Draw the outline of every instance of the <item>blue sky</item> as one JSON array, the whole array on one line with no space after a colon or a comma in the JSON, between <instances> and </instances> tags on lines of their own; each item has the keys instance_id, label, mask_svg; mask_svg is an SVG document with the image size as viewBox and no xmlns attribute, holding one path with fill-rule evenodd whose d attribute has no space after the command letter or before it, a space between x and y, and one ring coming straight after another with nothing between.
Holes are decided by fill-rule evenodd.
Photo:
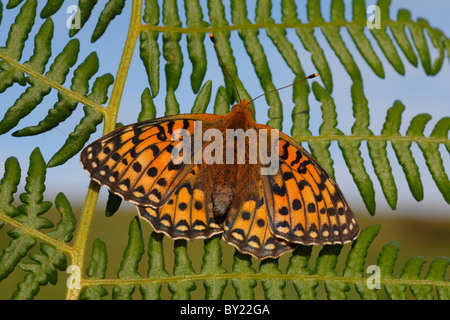
<instances>
[{"instance_id":1,"label":"blue sky","mask_svg":"<svg viewBox=\"0 0 450 320\"><path fill-rule=\"evenodd\" d=\"M371 112L371 130L376 134L380 133L388 110L397 98L405 104L401 131L404 135L412 118L419 113L429 113L432 117L425 130L425 135L429 135L436 122L443 117L450 115L450 72L447 52L442 70L435 76L427 76L419 63L418 68L411 66L399 49L399 53L405 67L406 75L402 76L396 73L384 56L376 43L372 41L373 46L382 62L386 75L385 79L378 78L361 57L346 30L341 30L341 34L363 75L364 88ZM0 176L3 176L3 163L10 155L19 158L22 170L21 193L25 182L29 155L35 146L39 146L46 161L61 147L83 114L80 104L71 118L52 131L34 137L20 138L11 137L11 133L21 128L35 124L44 117L56 101L57 91L52 91L37 108L14 129L0 137L1 150L0 157ZM90 44L91 34L105 1L99 1L90 20L76 36L81 42L81 50L77 66L92 50L97 52L101 62L101 68L97 76L108 72L115 75L127 32L132 2L128 1L122 15L113 20L105 35L94 44ZM398 212L414 215L431 214L448 216L448 207L430 175L421 152L417 145L413 145L413 153L419 166L425 193L424 201L417 203L412 196L401 168L393 154L393 148L388 144L388 151L398 190ZM348 135L354 122L350 93L351 82L350 78L318 29L315 34L324 51L332 72L334 85L333 92L338 115L338 128ZM63 191L73 203L84 198L89 181L88 175L83 171L76 156L65 165L48 169L46 199L53 201L58 191ZM147 78L139 56L138 44L136 48L120 108L119 121L126 124L135 122L140 111L140 97L144 88L148 87ZM440 29L448 35L450 30L448 15L450 11L450 2L442 0L425 1L415 0L392 0L390 17L395 20L398 8L406 8L411 11L412 19L425 18L432 26ZM331 149L337 181L352 207L357 211L366 212L358 191L346 166L339 148L333 143ZM257 96L262 90L238 33L232 31L231 40L240 78L250 95ZM272 81L277 88L291 83L294 76L262 29L258 35L264 47L273 76ZM59 53L69 39L66 21L69 15L65 9L78 1L65 1L62 9L52 17L55 25L55 33L52 43L53 53ZM216 54L209 40L205 39L208 62L208 70L204 81L211 79L213 83L212 99L207 112L213 112L213 104L217 88L223 84L223 76L217 64ZM192 92L189 80L191 69L190 61L186 59L180 86L176 94L182 113L189 113L196 96ZM308 53L293 30L288 30L288 38L294 45L306 74L317 72ZM361 150L367 164L369 175L373 178L377 203L377 212L390 212L371 164L367 160L367 149L364 142ZM289 133L292 124L290 117L293 106L291 88L279 92L284 108L283 132ZM1 95L0 116L11 106L24 89L16 84ZM4 45L9 28L20 8L9 10L4 9L3 20L0 26L0 46ZM310 95L311 119L310 128L315 135L321 123L320 104ZM157 116L163 116L165 103L164 60L161 55L161 92L154 100L157 110ZM32 53L34 36L44 20L38 18L27 42L22 61L26 61ZM267 104L263 98L256 101L257 121L263 123L267 121ZM296 1L301 21L307 21L305 10L305 1ZM329 1L322 1L322 12L325 20L329 20ZM272 8L274 18L278 23L281 19L279 3ZM450 157L442 145L440 149L447 171ZM249 19L254 22L254 2L248 1L253 4L248 7ZM351 1L345 1L347 19L351 18ZM183 52L187 59L186 39L183 35L181 43ZM100 126L98 131L91 137L90 142L100 137L102 131ZM180 16L183 22L184 11L183 4L179 1ZM226 5L227 18L230 22L230 7ZM71 74L69 74L65 86L70 87ZM105 201L107 193L103 189L101 202ZM38 13L46 2L39 1ZM437 52L431 47L432 58L436 58ZM376 1L366 1L367 6ZM204 19L208 19L205 8ZM321 84L321 79L313 79Z\"/></svg>"}]
</instances>

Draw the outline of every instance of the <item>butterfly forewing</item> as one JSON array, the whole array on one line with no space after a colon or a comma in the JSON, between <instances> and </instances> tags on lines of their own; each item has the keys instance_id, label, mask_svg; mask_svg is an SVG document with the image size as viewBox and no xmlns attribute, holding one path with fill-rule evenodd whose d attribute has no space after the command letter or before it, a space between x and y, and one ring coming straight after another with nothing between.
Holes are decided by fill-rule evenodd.
<instances>
[{"instance_id":1,"label":"butterfly forewing","mask_svg":"<svg viewBox=\"0 0 450 320\"><path fill-rule=\"evenodd\" d=\"M195 127L200 121L207 128L212 125L218 116L210 115L201 119L195 115L185 115L160 118L138 123L120 128L96 141L84 149L81 154L81 163L95 181L108 187L110 191L119 195L123 198L138 205L158 207L166 202L175 189L192 169L193 165L192 161L182 161L173 157L174 149L180 148L182 141L173 138L179 130L186 130L190 135L194 135Z\"/></svg>"}]
</instances>

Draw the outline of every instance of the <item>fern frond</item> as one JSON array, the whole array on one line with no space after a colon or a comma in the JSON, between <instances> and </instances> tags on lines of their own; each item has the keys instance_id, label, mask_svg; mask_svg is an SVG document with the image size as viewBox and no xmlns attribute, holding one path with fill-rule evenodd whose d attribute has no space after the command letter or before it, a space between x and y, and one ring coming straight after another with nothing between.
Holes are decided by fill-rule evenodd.
<instances>
[{"instance_id":1,"label":"fern frond","mask_svg":"<svg viewBox=\"0 0 450 320\"><path fill-rule=\"evenodd\" d=\"M262 285L265 295L265 299L270 300L285 300L285 295L284 289L286 286L286 281L283 279L270 279L262 280ZM282 271L279 268L278 260L274 259L267 259L262 261L260 265L259 272L262 275L281 275Z\"/></svg>"},{"instance_id":2,"label":"fern frond","mask_svg":"<svg viewBox=\"0 0 450 320\"><path fill-rule=\"evenodd\" d=\"M258 39L259 30L255 29L246 30L245 26L252 23L246 18L247 14L245 0L235 0L231 2L232 24L244 26L239 32L239 35L243 42L246 50L251 60L254 67L262 88L264 92L276 90L276 88L271 79L271 73L268 64L267 58L264 52L263 48ZM283 117L282 104L278 92L276 91L269 95L265 95L266 101L270 107L268 111L269 120L267 124L272 127L281 130Z\"/></svg>"},{"instance_id":3,"label":"fern frond","mask_svg":"<svg viewBox=\"0 0 450 320\"><path fill-rule=\"evenodd\" d=\"M180 113L182 77L186 60L191 62L190 87L197 95L191 113L205 113L211 101L213 82L204 78L208 70L205 35L213 32L226 72L221 63L224 84L215 92L214 109L215 114L227 114L233 101L251 98L243 82L239 79L233 32L240 38L263 91L275 90L264 35L268 36L297 81L305 76L295 45L301 43L317 69L322 84L304 82L294 85L291 136L299 142L306 143L314 156L334 178L334 160L329 147L336 141L368 211L373 215L376 207L374 182L367 171L372 166L386 200L392 210L397 207L397 180L394 176L388 146L392 146L413 196L418 202L424 198L424 185L413 149L417 145L425 160L426 167L446 202L450 203L450 184L443 145L450 153L450 117L439 118L429 135L424 134L431 115L419 114L408 123L406 133L400 130L405 105L397 99L388 111L380 133L370 127L369 102L364 92L363 64L367 64L377 77L385 78L391 68L403 76L408 64L422 67L426 75L435 75L443 68L446 54L450 58L450 38L423 18L413 20L409 10L399 9L395 20L391 18L390 0L379 0L377 5L381 10L381 23L378 28L367 30L366 1L353 0L350 20L344 0L332 0L328 9L320 1L310 0L301 3L291 0L281 0L281 21L272 11L271 0L257 1L253 22L245 0L231 0L229 9L219 0L184 0L184 18L178 1L136 0L108 0L93 25L91 43L108 36L109 28L128 3L132 7L129 29L117 73L97 75L100 65L97 53L84 50L88 43L74 39L61 42L65 48L60 52L53 51L54 25L52 18L63 6L63 0L49 0L42 4L39 20L37 0L8 0L7 9L21 6L0 50L0 93L9 94L19 87L19 93L0 121L0 135L9 132L34 111L51 92L59 95L45 117L35 119L35 124L15 131L14 137L35 135L50 131L72 116L80 102L84 107L84 116L69 129L72 133L46 164L38 148L32 152L24 192L19 196L20 205L14 203L21 172L18 160L12 157L5 161L5 173L0 182L0 228L12 238L2 249L0 256L0 283L20 268L27 273L12 295L13 299L33 299L42 286L59 281L58 274L70 264L80 270L78 287L68 286L67 299L102 299L110 293L113 299L130 299L140 294L145 299L161 299L167 293L161 290L166 286L172 299L189 299L203 294L206 299L236 298L243 300L263 296L267 299L288 299L295 295L300 299L348 299L356 295L363 299L450 299L450 286L446 274L450 259L441 256L428 264L423 257L411 257L398 272L399 245L393 240L382 248L373 269L365 269L369 250L380 229L379 225L366 228L352 245L327 245L321 248L299 245L293 252L278 259L257 260L238 252L230 254L218 235L204 241L202 262L193 261L188 253L191 245L183 240L174 241L173 256L163 254L163 235L153 232L148 242L148 275L137 272L145 250L141 227L137 217L129 224L128 241L116 278L107 280L108 257L105 243L99 239L94 240L89 265L85 265L86 246L100 187L94 181L90 183L74 244L70 244L77 223L67 198L59 193L54 204L62 217L56 224L48 216L52 203L44 201L45 177L48 168L64 164L82 149L104 120L103 135L114 129L135 46L139 43L139 52L150 86L142 91L139 121L155 118L157 109L153 100L161 93L160 84L166 82L165 115ZM331 52L353 81L351 92L354 121L349 135L339 127L333 91ZM81 25L69 30L69 37L74 37L91 18L98 1L78 0L79 12L72 18ZM270 106L268 125L280 129L285 115L278 92L264 96ZM322 123L317 137L310 128L310 97L322 104ZM112 216L119 208L121 198L110 194L105 215ZM366 143L369 158L363 157L361 148ZM0 0L0 22L6 12ZM79 50L86 58L77 66ZM299 14L306 11L307 21L300 21ZM322 35L331 49L323 48ZM66 78L71 82L70 88L65 88ZM27 41L32 33L35 41ZM288 37L288 29L295 31ZM169 272L165 265L174 267Z\"/></svg>"},{"instance_id":4,"label":"fern frond","mask_svg":"<svg viewBox=\"0 0 450 320\"><path fill-rule=\"evenodd\" d=\"M334 26L334 21L337 25L345 23L344 14L344 4L342 0L332 1L331 8L331 24L325 24L325 22L321 15L320 1L308 1L307 3L307 11L309 24L310 23L318 25L324 25L320 28L323 33L328 43L335 53L350 76L353 82L362 82L362 76L353 58L343 40L339 34L340 26Z\"/></svg>"},{"instance_id":5,"label":"fern frond","mask_svg":"<svg viewBox=\"0 0 450 320\"><path fill-rule=\"evenodd\" d=\"M174 243L174 264L173 275L177 277L187 277L195 275L195 271L192 267L192 263L188 255L187 248L187 244L186 240L175 240ZM169 290L172 294L172 299L177 300L190 300L190 293L197 288L197 287L194 281L183 281L181 282L170 282L168 285Z\"/></svg>"},{"instance_id":6,"label":"fern frond","mask_svg":"<svg viewBox=\"0 0 450 320\"><path fill-rule=\"evenodd\" d=\"M331 71L322 49L314 36L314 28L305 27L301 27L302 23L298 17L297 6L294 0L282 0L282 22L288 24L293 25L305 49L311 53L311 58L313 63L325 85L328 91L332 92L333 85Z\"/></svg>"},{"instance_id":7,"label":"fern frond","mask_svg":"<svg viewBox=\"0 0 450 320\"><path fill-rule=\"evenodd\" d=\"M181 34L177 33L163 33L163 57L167 62L165 67L166 85L166 110L165 115L173 115L179 113L179 104L175 96L175 92L179 85L182 70L184 63L183 55L180 47ZM164 1L162 11L163 9L163 21L164 25L172 27L181 27L181 22L178 13L177 2L173 0Z\"/></svg>"},{"instance_id":8,"label":"fern frond","mask_svg":"<svg viewBox=\"0 0 450 320\"><path fill-rule=\"evenodd\" d=\"M108 194L108 198L105 211L105 215L106 217L110 217L116 213L120 207L120 206L122 202L122 198L117 195L114 194L110 192Z\"/></svg>"},{"instance_id":9,"label":"fern frond","mask_svg":"<svg viewBox=\"0 0 450 320\"><path fill-rule=\"evenodd\" d=\"M29 272L25 277L23 281L19 282L17 289L12 295L12 299L27 300L34 298L39 291L40 287L45 285L49 282L54 285L58 280L58 274L57 270L65 271L67 267L66 253L52 245L43 242L40 246L40 253L30 253L29 256L32 262L26 262L19 264L20 268L25 271ZM59 193L54 201L57 209L61 215L61 218L54 229L46 233L46 235L60 241L68 242L72 239L73 233L76 227L76 220L71 207L67 199L63 193Z\"/></svg>"},{"instance_id":10,"label":"fern frond","mask_svg":"<svg viewBox=\"0 0 450 320\"><path fill-rule=\"evenodd\" d=\"M157 96L159 92L159 76L160 78L159 69L160 65L159 60L160 54L159 45L157 41L159 34L157 31L144 30L140 34L140 56L145 67L153 98ZM159 24L159 14L160 10L157 0L145 0L145 9L143 19L148 25L155 26Z\"/></svg>"},{"instance_id":11,"label":"fern frond","mask_svg":"<svg viewBox=\"0 0 450 320\"><path fill-rule=\"evenodd\" d=\"M57 126L71 115L77 106L78 102L77 100L59 92L58 95L58 101L53 108L49 110L47 116L35 126L26 127L13 133L13 136L19 137L39 134L50 130ZM87 57L84 62L80 64L74 72L74 76L72 80L71 90L77 93L81 96L86 96L89 88L89 81L99 69L99 61L96 53L94 52Z\"/></svg>"},{"instance_id":12,"label":"fern frond","mask_svg":"<svg viewBox=\"0 0 450 320\"><path fill-rule=\"evenodd\" d=\"M118 279L105 279L107 260L105 244L100 240L94 240L91 261L86 271L88 278L82 281L80 299L100 299L108 294L104 286L113 285L113 298L131 298L136 286L140 285L140 291L144 299L159 299L162 285L167 284L173 299L187 299L198 287L195 282L202 281L205 288L205 298L212 299L222 298L227 285L231 282L238 299L254 299L259 280L266 299L286 299L286 283L291 280L300 299L316 299L319 285L323 285L329 299L348 299L347 293L353 285L362 299L379 299L378 289L369 287L364 270L368 250L380 229L379 225L370 227L362 231L346 256L342 252L342 245L325 245L315 261L315 269L309 269L307 264L311 263L312 247L299 245L290 257L288 266L284 269L279 264L278 259L268 259L259 262L246 255L235 252L233 257L234 261L230 271L223 267L222 250L220 235L204 240L203 262L200 270L196 272L187 253L187 243L183 240L175 240L173 276L166 271L162 245L162 235L153 232L149 241L149 271L146 279L137 272L144 250L143 240L138 218L133 218L129 230L129 238L118 273ZM17 236L4 251L1 257L3 270L12 261L28 273L13 294L13 299L30 299L35 297L41 287L49 282L55 285L59 269L63 271L67 266L66 253L71 253L72 247L64 247L60 244L70 242L76 226L76 221L69 203L61 192L54 202L62 217L55 228L39 237L46 242L41 244L39 253L29 253L31 262L18 263L28 252L30 248L20 255L11 256L15 246L14 241L20 242L17 248L24 249L26 240L31 240L30 246L34 246L36 230L51 227L52 222L39 216L48 211L51 204L42 200L43 184L46 168L44 161L37 148L30 157L31 162L24 194L20 197L24 204L17 209L19 214L11 219L2 210L11 204L7 199L0 213L2 219L21 228L12 230ZM445 277L450 258L437 258L431 263L425 276L420 276L426 260L414 257L407 261L400 275L396 276L394 267L398 252L398 246L394 241L382 247L377 263L381 277L377 279L390 299L403 299L407 297L407 288L417 299L448 299L450 286ZM21 169L12 158L6 164L5 175L1 182L0 191L10 199L17 187ZM338 259L346 259L343 272L336 269Z\"/></svg>"},{"instance_id":13,"label":"fern frond","mask_svg":"<svg viewBox=\"0 0 450 320\"><path fill-rule=\"evenodd\" d=\"M26 180L25 190L26 192L21 194L19 197L23 204L18 207L19 215L15 219L23 224L24 224L37 230L53 227L53 223L49 220L40 216L48 211L52 205L51 202L43 200L43 193L45 189L44 181L45 182L46 169L45 162L40 152L39 148L36 148L30 156L30 164Z\"/></svg>"},{"instance_id":14,"label":"fern frond","mask_svg":"<svg viewBox=\"0 0 450 320\"><path fill-rule=\"evenodd\" d=\"M7 9L12 9L16 7L22 2L24 1L22 0L9 0L7 5L6 6Z\"/></svg>"},{"instance_id":15,"label":"fern frond","mask_svg":"<svg viewBox=\"0 0 450 320\"><path fill-rule=\"evenodd\" d=\"M257 280L248 277L242 276L232 280L232 284L235 290L236 295L237 299L242 300L254 300L255 298L254 288L257 286ZM233 258L232 272L243 275L256 274L257 272L252 266L251 257L248 255L242 254L236 251Z\"/></svg>"},{"instance_id":16,"label":"fern frond","mask_svg":"<svg viewBox=\"0 0 450 320\"><path fill-rule=\"evenodd\" d=\"M352 87L352 97L355 122L352 128L352 136L346 136L337 127L337 121L334 102L330 94L315 81L312 87L316 99L322 103L323 122L319 132L319 138L311 137L309 133L305 136L292 136L300 141L307 141L314 157L318 160L331 176L334 176L333 163L329 149L332 139L338 140L338 144L342 151L344 158L367 208L371 214L375 214L375 193L372 181L369 176L360 151L361 141L367 140L369 155L387 201L393 210L397 206L397 190L390 163L387 154L387 142L391 142L399 162L403 169L411 191L414 197L419 201L423 198L423 189L418 168L411 151L412 142L416 142L422 151L427 163L428 168L445 200L449 203L450 182L446 173L439 149L439 145L446 142L450 126L450 121L448 117L439 120L429 137L425 137L423 133L426 123L432 118L426 114L416 116L411 122L405 136L401 136L399 132L401 121L401 114L405 107L398 100L388 112L385 123L380 136L375 136L369 128L368 102L364 95L362 87L359 83L354 83Z\"/></svg>"},{"instance_id":17,"label":"fern frond","mask_svg":"<svg viewBox=\"0 0 450 320\"><path fill-rule=\"evenodd\" d=\"M141 103L142 107L138 117L138 121L142 121L152 119L156 117L156 108L152 99L150 91L147 87L143 92L141 96Z\"/></svg>"},{"instance_id":18,"label":"fern frond","mask_svg":"<svg viewBox=\"0 0 450 320\"><path fill-rule=\"evenodd\" d=\"M128 244L123 255L123 259L117 274L119 279L137 279L141 278L140 274L137 271L139 262L145 252L143 239L138 218L136 217L131 223L129 229L129 239ZM112 299L122 300L126 299L131 300L135 287L134 285L123 285L121 286L114 286L112 293Z\"/></svg>"},{"instance_id":19,"label":"fern frond","mask_svg":"<svg viewBox=\"0 0 450 320\"><path fill-rule=\"evenodd\" d=\"M206 59L206 52L204 44L204 39L205 35L201 33L187 33L187 46L189 54L189 57L193 67L190 79L193 92L196 93L199 91L205 75L207 62ZM199 2L194 0L185 0L186 20L187 28L201 28L209 25L203 20L203 16Z\"/></svg>"},{"instance_id":20,"label":"fern frond","mask_svg":"<svg viewBox=\"0 0 450 320\"><path fill-rule=\"evenodd\" d=\"M342 248L342 245L325 245L320 252L316 262L316 268L315 273L319 276L326 278L332 278L338 275L335 269L337 264L337 260ZM348 284L344 282L326 281L324 283L325 289L327 293L327 298L330 300L342 300L346 299L345 292L349 290Z\"/></svg>"},{"instance_id":21,"label":"fern frond","mask_svg":"<svg viewBox=\"0 0 450 320\"><path fill-rule=\"evenodd\" d=\"M163 247L162 241L163 239L163 234L152 232L148 244L148 264L149 266L147 276L151 279L165 278L169 277L169 273L166 271L165 266ZM144 299L148 300L152 300L161 299L160 292L161 292L162 284L158 282L153 282L148 284L141 284L140 291Z\"/></svg>"},{"instance_id":22,"label":"fern frond","mask_svg":"<svg viewBox=\"0 0 450 320\"><path fill-rule=\"evenodd\" d=\"M125 0L109 0L106 4L100 16L91 38L91 42L95 42L97 40L103 35L109 24L117 15L120 15L125 4Z\"/></svg>"},{"instance_id":23,"label":"fern frond","mask_svg":"<svg viewBox=\"0 0 450 320\"><path fill-rule=\"evenodd\" d=\"M230 76L233 80L242 99L249 99L250 97L243 84L239 78L237 72L236 60L235 60L230 42L230 32L226 29L229 25L228 21L225 18L225 11L223 3L218 0L211 0L207 3L211 28L221 28L225 31L214 34L214 36L218 50L220 53L223 63L225 64L229 74L225 71L221 65L223 73L225 85L227 92L228 101L231 105L235 101L239 100L234 87L231 81Z\"/></svg>"},{"instance_id":24,"label":"fern frond","mask_svg":"<svg viewBox=\"0 0 450 320\"><path fill-rule=\"evenodd\" d=\"M280 53L290 68L295 74L301 78L305 78L305 74L302 68L297 54L294 48L292 43L287 39L286 35L287 33L285 29L273 28L267 28L266 30L267 34L277 48ZM259 24L274 24L275 22L271 15L272 3L268 0L258 1L255 10L256 14L255 18L255 22Z\"/></svg>"},{"instance_id":25,"label":"fern frond","mask_svg":"<svg viewBox=\"0 0 450 320\"><path fill-rule=\"evenodd\" d=\"M222 267L222 250L220 244L221 235L217 235L205 240L203 262L201 268L201 274L205 275L222 274L226 274L226 269ZM227 279L210 279L212 280L207 280L203 283L205 290L205 299L212 300L218 300L222 298L224 293L225 288L227 284Z\"/></svg>"},{"instance_id":26,"label":"fern frond","mask_svg":"<svg viewBox=\"0 0 450 320\"><path fill-rule=\"evenodd\" d=\"M92 253L91 256L91 260L86 270L87 275L89 279L104 279L106 275L107 263L107 255L106 246L104 242L99 239L95 239L93 243ZM100 300L108 294L107 290L101 286L88 286L83 289L80 294L80 300Z\"/></svg>"},{"instance_id":27,"label":"fern frond","mask_svg":"<svg viewBox=\"0 0 450 320\"><path fill-rule=\"evenodd\" d=\"M5 194L5 198L2 202L1 214L12 219L24 228L14 228L8 231L8 235L13 239L4 249L0 257L0 281L7 277L14 269L21 260L36 243L36 238L24 230L30 229L35 230L47 229L53 227L53 223L49 220L41 216L47 212L52 206L51 202L43 200L44 184L46 172L45 162L38 147L32 153L30 157L30 163L25 188L25 192L20 195L21 205L14 209L11 204L13 194L16 192L20 177L20 168L16 158L10 158L5 164L5 175L1 182L1 191Z\"/></svg>"},{"instance_id":28,"label":"fern frond","mask_svg":"<svg viewBox=\"0 0 450 320\"><path fill-rule=\"evenodd\" d=\"M96 4L97 4L98 0L79 0L78 5L80 18L80 23L79 28L73 28L69 30L69 36L72 37L76 35L83 27L85 24L89 19ZM75 21L75 16L72 22L73 26Z\"/></svg>"},{"instance_id":29,"label":"fern frond","mask_svg":"<svg viewBox=\"0 0 450 320\"><path fill-rule=\"evenodd\" d=\"M28 81L31 85L16 101L14 105L8 109L4 117L0 122L0 134L4 134L16 126L22 118L26 116L39 105L45 96L49 94L51 90L51 86L34 79L30 78ZM70 67L71 67L77 62L79 47L79 41L75 39L70 41L59 55L55 59L54 63L50 66L50 70L44 75L51 81L60 84L64 82Z\"/></svg>"},{"instance_id":30,"label":"fern frond","mask_svg":"<svg viewBox=\"0 0 450 320\"><path fill-rule=\"evenodd\" d=\"M85 116L81 119L79 124L75 128L59 151L58 150L48 163L49 167L57 166L62 164L79 152L82 149L92 133L96 132L96 127L102 122L103 118L102 113L92 108L85 106L84 108ZM91 93L86 97L90 100L100 104L106 103L107 99L108 88L113 84L114 80L112 74L106 74L99 77L95 80Z\"/></svg>"},{"instance_id":31,"label":"fern frond","mask_svg":"<svg viewBox=\"0 0 450 320\"><path fill-rule=\"evenodd\" d=\"M380 225L376 225L368 228L363 231L358 238L358 241L352 245L352 248L348 255L343 273L343 277L350 277L364 279L364 270L365 260L367 256L369 247L370 245L378 234L380 229ZM376 290L370 290L366 282L361 280L354 282L355 288L358 293L362 299L367 300L376 300L380 298Z\"/></svg>"},{"instance_id":32,"label":"fern frond","mask_svg":"<svg viewBox=\"0 0 450 320\"><path fill-rule=\"evenodd\" d=\"M386 31L386 24L384 23L378 28L370 30L375 39L380 47L386 58L392 66L399 74L404 75L405 71L404 66L392 41ZM384 21L389 20L389 7L392 0L379 0L377 5L380 9L380 14Z\"/></svg>"},{"instance_id":33,"label":"fern frond","mask_svg":"<svg viewBox=\"0 0 450 320\"><path fill-rule=\"evenodd\" d=\"M160 299L162 286L166 283L174 299L187 299L198 287L195 282L202 282L205 289L205 299L221 299L227 286L231 282L236 298L240 300L254 299L256 286L260 283L266 299L283 299L287 298L286 283L292 281L299 299L316 299L321 288L325 289L328 299L344 300L349 298L349 291L354 287L360 298L367 300L379 299L384 291L390 299L403 299L411 295L419 299L447 299L450 285L445 276L450 259L441 257L432 261L425 275L421 276L426 261L419 257L413 257L406 262L401 273L396 277L395 263L398 252L397 242L391 242L385 245L380 252L376 266L366 266L366 256L381 227L377 225L364 229L348 251L341 245L325 245L320 251L316 260L311 260L313 247L299 245L297 249L292 253L286 268L280 267L278 259L254 260L249 256L234 252L232 270L223 267L222 252L220 236L216 236L204 241L204 254L200 272L196 273L192 266L192 262L187 253L185 240L176 240L175 245L174 268L172 277L166 270L162 247L162 235L152 232L149 242L149 267L148 278L142 278L136 271L136 265L142 255L142 241L136 218L133 219L130 228L129 241L126 252L134 248L131 260L124 256L121 269L129 260L130 272L129 277L120 277L116 280L100 278L97 282L92 276L83 292L82 297L86 298L85 292L104 285L118 285L133 291L135 285L140 285L140 291L144 299ZM376 267L379 271L377 276L371 275L372 279L365 276L372 269L364 267ZM339 259L345 260L345 269L336 268ZM307 268L310 262L316 263L314 270Z\"/></svg>"},{"instance_id":34,"label":"fern frond","mask_svg":"<svg viewBox=\"0 0 450 320\"><path fill-rule=\"evenodd\" d=\"M420 279L418 275L420 275L423 266L426 262L424 258L420 257L411 257L407 262L402 270L401 279L416 280ZM427 300L432 300L431 290L428 290L428 286L414 285L416 286L411 286L411 291L416 299L422 300L426 299Z\"/></svg>"},{"instance_id":35,"label":"fern frond","mask_svg":"<svg viewBox=\"0 0 450 320\"><path fill-rule=\"evenodd\" d=\"M211 80L208 80L203 86L200 91L196 98L190 113L205 113L208 106L211 98L212 82Z\"/></svg>"},{"instance_id":36,"label":"fern frond","mask_svg":"<svg viewBox=\"0 0 450 320\"><path fill-rule=\"evenodd\" d=\"M40 14L40 17L44 19L49 17L56 13L61 7L64 1L65 0L48 0L46 4L42 10Z\"/></svg>"},{"instance_id":37,"label":"fern frond","mask_svg":"<svg viewBox=\"0 0 450 320\"><path fill-rule=\"evenodd\" d=\"M450 181L445 171L439 149L439 143L420 139L417 143L422 151L426 161L429 170L438 188L443 195L446 202L450 204ZM446 117L438 121L433 131L430 136L430 138L440 138L447 139L448 133L450 129L450 117ZM423 132L426 124L432 117L427 114L415 116L411 122L411 126L417 124L417 127L411 131L412 135L416 136L420 138L424 136Z\"/></svg>"},{"instance_id":38,"label":"fern frond","mask_svg":"<svg viewBox=\"0 0 450 320\"><path fill-rule=\"evenodd\" d=\"M17 216L19 213L16 207L12 205L14 199L14 195L17 191L17 187L20 181L21 172L19 163L17 159L13 157L11 157L6 160L5 165L5 172L4 176L0 182L0 211L10 217Z\"/></svg>"},{"instance_id":39,"label":"fern frond","mask_svg":"<svg viewBox=\"0 0 450 320\"><path fill-rule=\"evenodd\" d=\"M36 1L28 1L22 7L14 22L11 26L6 43L6 46L0 48L0 52L8 56L17 61L21 59L25 43L33 26L36 13L36 8L37 4ZM16 82L22 85L26 85L25 77L23 73L15 69L4 61L0 61L0 92L4 92L7 88L11 86ZM44 33L45 28L41 27L39 34ZM36 35L36 41L38 38Z\"/></svg>"},{"instance_id":40,"label":"fern frond","mask_svg":"<svg viewBox=\"0 0 450 320\"><path fill-rule=\"evenodd\" d=\"M223 115L229 113L230 110L230 106L225 98L227 96L227 92L225 88L222 86L220 86L217 91L215 100L214 105L214 113L216 114Z\"/></svg>"},{"instance_id":41,"label":"fern frond","mask_svg":"<svg viewBox=\"0 0 450 320\"><path fill-rule=\"evenodd\" d=\"M356 23L352 25L348 25L347 29L350 35L358 50L371 68L378 77L383 78L385 77L385 74L383 66L380 60L376 54L371 43L364 34L364 30L366 22L366 7L364 1L353 1L352 10L352 20ZM398 33L405 36L406 44L409 45L409 43L406 38L406 35L399 30ZM414 52L411 52L414 54L411 56L415 57ZM343 18L344 17L340 17L342 22ZM395 34L393 30L394 36Z\"/></svg>"},{"instance_id":42,"label":"fern frond","mask_svg":"<svg viewBox=\"0 0 450 320\"><path fill-rule=\"evenodd\" d=\"M311 300L316 299L316 289L319 283L315 280L310 278L310 277L315 271L308 269L308 265L310 258L312 250L312 246L298 246L289 260L289 264L285 273L292 276L297 275L298 277L292 280L296 291L298 299L305 300Z\"/></svg>"}]
</instances>

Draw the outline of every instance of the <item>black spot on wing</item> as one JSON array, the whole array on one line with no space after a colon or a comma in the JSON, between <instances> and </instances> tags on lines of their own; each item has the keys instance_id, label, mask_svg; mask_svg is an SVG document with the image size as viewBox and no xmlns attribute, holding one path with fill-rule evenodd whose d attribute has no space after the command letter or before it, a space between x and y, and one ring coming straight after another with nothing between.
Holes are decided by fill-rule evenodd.
<instances>
[{"instance_id":1,"label":"black spot on wing","mask_svg":"<svg viewBox=\"0 0 450 320\"><path fill-rule=\"evenodd\" d=\"M302 158L302 154L300 150L297 150L296 153L296 159L291 162L291 166L293 166L300 162L301 158Z\"/></svg>"},{"instance_id":2,"label":"black spot on wing","mask_svg":"<svg viewBox=\"0 0 450 320\"><path fill-rule=\"evenodd\" d=\"M283 151L281 155L280 154L280 158L284 161L286 161L287 160L289 156L288 149L290 145L287 143L285 143L283 147L282 146Z\"/></svg>"},{"instance_id":3,"label":"black spot on wing","mask_svg":"<svg viewBox=\"0 0 450 320\"><path fill-rule=\"evenodd\" d=\"M274 180L272 176L269 177L269 182L272 190L274 194L275 194L281 197L285 196L287 191L286 188L285 184L284 184L281 186L278 185Z\"/></svg>"},{"instance_id":4,"label":"black spot on wing","mask_svg":"<svg viewBox=\"0 0 450 320\"><path fill-rule=\"evenodd\" d=\"M163 126L159 125L155 125L155 126L158 130L159 132L157 133L157 137L160 141L164 141L167 140L167 137Z\"/></svg>"},{"instance_id":5,"label":"black spot on wing","mask_svg":"<svg viewBox=\"0 0 450 320\"><path fill-rule=\"evenodd\" d=\"M159 146L157 146L153 144L153 145L150 146L150 150L151 149L153 153L153 157L157 158L156 157L160 154L160 149L157 147Z\"/></svg>"}]
</instances>

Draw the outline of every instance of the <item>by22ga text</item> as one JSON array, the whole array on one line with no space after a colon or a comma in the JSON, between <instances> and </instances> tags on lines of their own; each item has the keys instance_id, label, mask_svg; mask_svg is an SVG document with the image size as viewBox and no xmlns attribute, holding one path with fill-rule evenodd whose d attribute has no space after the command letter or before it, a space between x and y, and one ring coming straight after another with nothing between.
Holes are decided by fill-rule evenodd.
<instances>
[{"instance_id":1,"label":"by22ga text","mask_svg":"<svg viewBox=\"0 0 450 320\"><path fill-rule=\"evenodd\" d=\"M181 315L204 315L210 317L215 313L223 314L228 315L269 315L270 311L267 305L263 304L226 304L221 307L207 306L201 306L188 304L185 306L181 307L180 312Z\"/></svg>"}]
</instances>

